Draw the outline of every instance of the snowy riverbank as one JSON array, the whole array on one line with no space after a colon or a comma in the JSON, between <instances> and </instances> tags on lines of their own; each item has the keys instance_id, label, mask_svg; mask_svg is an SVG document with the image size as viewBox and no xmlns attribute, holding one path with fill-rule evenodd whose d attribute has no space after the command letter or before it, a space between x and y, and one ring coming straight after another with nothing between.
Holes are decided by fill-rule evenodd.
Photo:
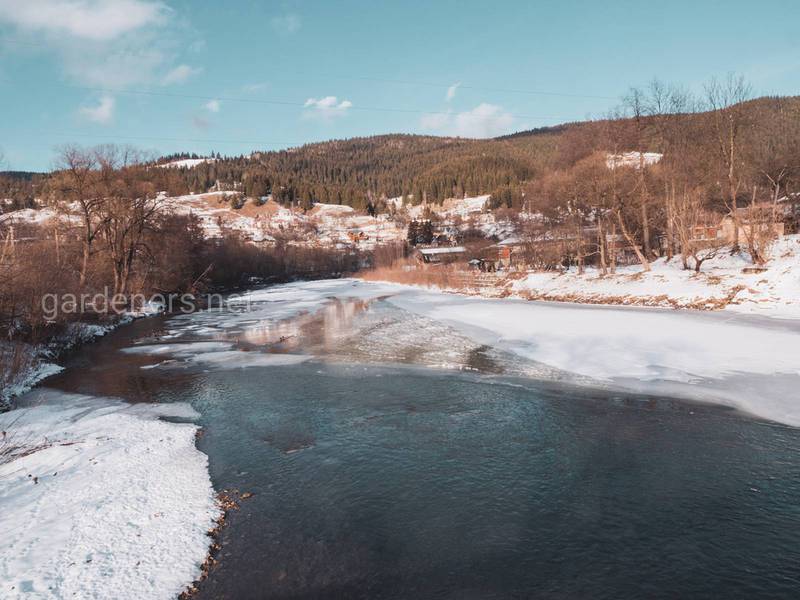
<instances>
[{"instance_id":1,"label":"snowy riverbank","mask_svg":"<svg viewBox=\"0 0 800 600\"><path fill-rule=\"evenodd\" d=\"M14 398L20 396L30 390L44 379L63 370L55 361L64 353L104 336L118 327L139 318L153 316L163 312L163 307L158 304L149 303L135 311L123 313L112 317L102 324L78 322L69 323L60 334L53 335L49 341L39 344L32 344L24 342L9 342L0 340L0 411L9 406Z\"/></svg>"},{"instance_id":2,"label":"snowy riverbank","mask_svg":"<svg viewBox=\"0 0 800 600\"><path fill-rule=\"evenodd\" d=\"M198 577L211 540L207 534L219 514L207 469L207 457L195 448L196 425L186 422L166 422L161 416L186 420L198 416L187 404L133 405L116 400L85 397L44 390L27 395L26 406L0 415L0 429L9 432L0 444L0 526L5 536L0 556L0 595L4 598L131 598L174 598Z\"/></svg>"},{"instance_id":3,"label":"snowy riverbank","mask_svg":"<svg viewBox=\"0 0 800 600\"><path fill-rule=\"evenodd\" d=\"M800 234L781 237L771 248L771 260L762 268L755 268L745 255L731 256L727 250L722 251L715 257L703 263L700 273L684 269L678 256L668 262L663 258L652 262L651 271L646 272L638 265L617 268L617 274L601 276L593 267L580 276L574 269L565 273L549 272L534 272L515 275L502 283L511 295L528 299L595 304L652 306L706 310L724 309L736 312L782 318L800 319Z\"/></svg>"}]
</instances>

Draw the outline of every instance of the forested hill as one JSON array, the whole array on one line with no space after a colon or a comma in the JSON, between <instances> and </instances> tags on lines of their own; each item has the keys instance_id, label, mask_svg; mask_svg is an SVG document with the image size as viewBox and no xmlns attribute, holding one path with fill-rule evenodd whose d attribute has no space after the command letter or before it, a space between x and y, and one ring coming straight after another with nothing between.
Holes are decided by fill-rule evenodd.
<instances>
[{"instance_id":1,"label":"forested hill","mask_svg":"<svg viewBox=\"0 0 800 600\"><path fill-rule=\"evenodd\" d=\"M190 190L207 189L218 181L224 186L240 182L247 196L261 196L270 193L279 201L309 206L313 202L339 203L363 208L368 202L405 195L413 202L438 202L449 197L491 193L496 197L507 196L507 204L518 204L523 186L556 171L569 169L594 152L644 150L670 154L676 131L681 130L683 161L693 163L692 169L703 164L704 156L718 152L713 111L697 111L681 104L652 109L653 99L642 98L641 112L627 111L627 116L606 120L580 122L536 129L494 139L478 140L412 135L385 135L317 143L278 152L256 152L247 157L229 158L203 164L182 173ZM741 102L735 106L744 141L761 144L767 139L785 135L785 124L800 119L800 97L774 98L770 97Z\"/></svg>"},{"instance_id":2,"label":"forested hill","mask_svg":"<svg viewBox=\"0 0 800 600\"><path fill-rule=\"evenodd\" d=\"M719 157L719 110L698 110L673 94L664 101L654 96L640 98L640 105L629 107L620 118L572 123L536 129L494 139L482 140L399 134L327 141L281 151L255 152L247 156L223 157L214 153L207 159L184 153L164 157L150 164L161 166L174 159L192 159L190 168L146 168L142 173L154 189L167 191L170 195L203 192L216 187L239 190L251 198L271 194L279 202L307 207L316 202L343 204L362 209L371 202L380 208L381 199L405 196L411 202L439 202L450 197L492 194L495 206L499 203L519 209L526 190L560 173L567 173L595 152L651 151L665 154L665 161L686 175L691 186L702 185L705 177L721 175L712 160ZM800 97L769 97L726 105L725 118L736 115L738 159L763 170L769 157L792 152L800 136L797 131L800 120ZM30 205L48 176L0 177L0 198L13 199L15 207Z\"/></svg>"},{"instance_id":3,"label":"forested hill","mask_svg":"<svg viewBox=\"0 0 800 600\"><path fill-rule=\"evenodd\" d=\"M410 196L418 203L424 198L430 201L440 201L449 197L485 193L499 186L526 180L534 176L542 161L550 152L555 138L542 136L535 144L518 144L501 140L473 140L411 135L384 135L372 137L330 141L277 152L257 152L248 157L229 158L197 166L185 174L191 189L203 189L213 185L218 179L223 185L240 181L247 196L261 196L271 193L280 202L309 204L313 201L349 205L362 209L371 199L376 202L382 197Z\"/></svg>"}]
</instances>

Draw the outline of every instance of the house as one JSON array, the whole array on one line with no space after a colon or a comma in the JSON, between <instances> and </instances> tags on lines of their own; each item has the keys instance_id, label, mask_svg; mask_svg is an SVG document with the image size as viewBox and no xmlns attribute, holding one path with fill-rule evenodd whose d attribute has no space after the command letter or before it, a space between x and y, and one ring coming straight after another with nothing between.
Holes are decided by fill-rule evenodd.
<instances>
[{"instance_id":1,"label":"house","mask_svg":"<svg viewBox=\"0 0 800 600\"><path fill-rule=\"evenodd\" d=\"M417 258L422 262L428 264L435 264L451 262L463 257L467 250L462 246L453 246L451 247L439 247L417 248Z\"/></svg>"},{"instance_id":2,"label":"house","mask_svg":"<svg viewBox=\"0 0 800 600\"><path fill-rule=\"evenodd\" d=\"M772 203L764 203L736 209L736 220L731 214L724 216L717 233L717 238L728 244L736 243L741 245L746 244L749 238L756 232L769 233L775 236L781 236L785 234L785 224L780 213Z\"/></svg>"},{"instance_id":3,"label":"house","mask_svg":"<svg viewBox=\"0 0 800 600\"><path fill-rule=\"evenodd\" d=\"M494 272L510 268L512 264L511 260L512 254L512 247L509 245L496 244L482 249L478 252L476 257L469 261L469 265L483 272Z\"/></svg>"}]
</instances>

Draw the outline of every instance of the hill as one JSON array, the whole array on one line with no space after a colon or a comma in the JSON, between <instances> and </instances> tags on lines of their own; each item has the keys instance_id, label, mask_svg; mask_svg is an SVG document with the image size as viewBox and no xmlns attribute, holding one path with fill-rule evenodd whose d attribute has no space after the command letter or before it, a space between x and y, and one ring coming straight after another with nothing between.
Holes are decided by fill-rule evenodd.
<instances>
[{"instance_id":1,"label":"hill","mask_svg":"<svg viewBox=\"0 0 800 600\"><path fill-rule=\"evenodd\" d=\"M405 196L415 205L423 201L441 203L445 198L496 193L506 187L515 190L509 203L519 205L521 186L555 170L571 168L581 160L598 151L655 151L669 155L676 147L675 136L680 129L683 160L700 162L717 145L713 111L668 112L668 107L659 113L651 109L613 119L579 122L535 129L487 140L396 134L328 141L280 151L255 152L248 156L232 157L202 163L182 173L187 189L174 191L182 193L207 190L216 185L232 190L237 185L248 196L256 197L271 194L277 201L309 207L315 202L349 205L361 209L382 199ZM735 110L748 132L779 136L778 125L792 119L800 120L800 97L764 97L725 108Z\"/></svg>"}]
</instances>

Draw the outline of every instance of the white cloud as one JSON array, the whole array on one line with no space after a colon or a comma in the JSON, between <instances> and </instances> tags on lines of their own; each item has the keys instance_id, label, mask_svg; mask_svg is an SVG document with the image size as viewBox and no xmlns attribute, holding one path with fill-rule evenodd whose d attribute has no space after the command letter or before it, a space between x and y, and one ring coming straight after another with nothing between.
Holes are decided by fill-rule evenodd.
<instances>
[{"instance_id":1,"label":"white cloud","mask_svg":"<svg viewBox=\"0 0 800 600\"><path fill-rule=\"evenodd\" d=\"M452 119L452 112L450 111L446 113L432 113L423 115L420 120L421 127L426 130L443 130L448 127Z\"/></svg>"},{"instance_id":2,"label":"white cloud","mask_svg":"<svg viewBox=\"0 0 800 600\"><path fill-rule=\"evenodd\" d=\"M245 93L253 93L265 90L269 85L265 82L254 83L246 84L242 86L242 91Z\"/></svg>"},{"instance_id":3,"label":"white cloud","mask_svg":"<svg viewBox=\"0 0 800 600\"><path fill-rule=\"evenodd\" d=\"M278 33L291 35L299 30L301 26L301 20L299 16L292 13L279 16L271 18L271 26Z\"/></svg>"},{"instance_id":4,"label":"white cloud","mask_svg":"<svg viewBox=\"0 0 800 600\"><path fill-rule=\"evenodd\" d=\"M326 119L344 115L348 109L354 105L348 100L343 100L340 102L336 96L327 96L320 99L310 98L304 104L305 109L304 116L314 116Z\"/></svg>"},{"instance_id":5,"label":"white cloud","mask_svg":"<svg viewBox=\"0 0 800 600\"><path fill-rule=\"evenodd\" d=\"M192 67L185 64L181 64L168 71L161 80L162 85L169 85L183 83L193 76L201 72L201 68Z\"/></svg>"},{"instance_id":6,"label":"white cloud","mask_svg":"<svg viewBox=\"0 0 800 600\"><path fill-rule=\"evenodd\" d=\"M458 82L448 87L446 94L445 100L448 102L452 101L455 98L457 91L461 84L462 83Z\"/></svg>"},{"instance_id":7,"label":"white cloud","mask_svg":"<svg viewBox=\"0 0 800 600\"><path fill-rule=\"evenodd\" d=\"M508 133L514 123L514 117L499 106L486 103L482 103L471 110L457 113L450 111L443 113L434 113L423 116L420 121L420 125L423 129L434 131L441 134L453 136L473 138L488 138Z\"/></svg>"},{"instance_id":8,"label":"white cloud","mask_svg":"<svg viewBox=\"0 0 800 600\"><path fill-rule=\"evenodd\" d=\"M77 38L98 41L107 41L146 26L162 23L168 16L169 10L163 3L146 0L29 0L22 2L18 0L0 0L0 20L13 25L24 31L39 33L64 34Z\"/></svg>"},{"instance_id":9,"label":"white cloud","mask_svg":"<svg viewBox=\"0 0 800 600\"><path fill-rule=\"evenodd\" d=\"M210 112L216 113L220 111L221 106L221 102L217 99L213 99L208 102L203 107Z\"/></svg>"},{"instance_id":10,"label":"white cloud","mask_svg":"<svg viewBox=\"0 0 800 600\"><path fill-rule=\"evenodd\" d=\"M30 38L32 50L24 44L14 48L16 52L39 52L42 47L55 57L67 77L82 84L101 87L125 87L140 85L180 83L199 70L185 65L175 66L182 32L186 27L175 19L173 11L159 0L0 0L0 26L7 25L14 29L17 37Z\"/></svg>"},{"instance_id":11,"label":"white cloud","mask_svg":"<svg viewBox=\"0 0 800 600\"><path fill-rule=\"evenodd\" d=\"M96 123L103 124L110 122L113 117L115 103L115 99L109 95L105 95L100 97L98 104L94 106L84 106L79 109L79 114L86 119Z\"/></svg>"}]
</instances>

